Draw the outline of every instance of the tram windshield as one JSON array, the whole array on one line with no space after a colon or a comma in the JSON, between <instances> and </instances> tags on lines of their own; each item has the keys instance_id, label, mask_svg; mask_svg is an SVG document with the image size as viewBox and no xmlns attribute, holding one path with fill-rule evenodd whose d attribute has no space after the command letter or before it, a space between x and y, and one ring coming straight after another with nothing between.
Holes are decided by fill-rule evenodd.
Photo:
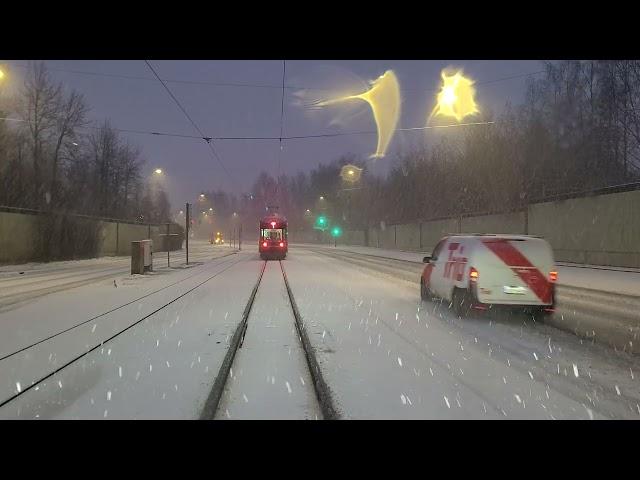
<instances>
[{"instance_id":1,"label":"tram windshield","mask_svg":"<svg viewBox=\"0 0 640 480\"><path fill-rule=\"evenodd\" d=\"M281 241L283 238L283 229L262 229L261 234L263 239L267 240L276 241Z\"/></svg>"}]
</instances>

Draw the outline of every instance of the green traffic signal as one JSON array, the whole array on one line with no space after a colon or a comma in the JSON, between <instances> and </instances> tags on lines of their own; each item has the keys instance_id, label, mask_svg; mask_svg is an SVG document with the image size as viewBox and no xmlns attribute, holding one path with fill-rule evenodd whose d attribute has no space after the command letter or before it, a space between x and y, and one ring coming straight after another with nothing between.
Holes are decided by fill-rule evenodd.
<instances>
[{"instance_id":1,"label":"green traffic signal","mask_svg":"<svg viewBox=\"0 0 640 480\"><path fill-rule=\"evenodd\" d=\"M333 237L337 237L341 236L342 231L340 227L339 226L335 226L332 230L331 233Z\"/></svg>"},{"instance_id":2,"label":"green traffic signal","mask_svg":"<svg viewBox=\"0 0 640 480\"><path fill-rule=\"evenodd\" d=\"M319 227L326 227L327 225L327 221L326 217L322 216L318 216L320 217L317 217L316 222Z\"/></svg>"}]
</instances>

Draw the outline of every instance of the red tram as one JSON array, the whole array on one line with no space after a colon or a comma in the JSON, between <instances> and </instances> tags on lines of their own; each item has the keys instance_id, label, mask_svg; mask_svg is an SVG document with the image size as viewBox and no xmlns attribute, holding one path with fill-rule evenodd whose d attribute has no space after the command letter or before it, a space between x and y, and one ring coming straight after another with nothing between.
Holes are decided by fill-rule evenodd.
<instances>
[{"instance_id":1,"label":"red tram","mask_svg":"<svg viewBox=\"0 0 640 480\"><path fill-rule=\"evenodd\" d=\"M285 259L288 249L287 226L287 219L277 214L272 214L265 217L260 220L259 252L262 259L266 259L270 258L277 259Z\"/></svg>"}]
</instances>

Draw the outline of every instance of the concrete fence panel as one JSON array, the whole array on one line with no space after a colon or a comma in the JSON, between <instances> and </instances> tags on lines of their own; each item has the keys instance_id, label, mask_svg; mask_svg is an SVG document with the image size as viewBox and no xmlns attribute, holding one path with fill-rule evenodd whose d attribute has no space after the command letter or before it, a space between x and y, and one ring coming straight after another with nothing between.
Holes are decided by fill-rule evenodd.
<instances>
[{"instance_id":1,"label":"concrete fence panel","mask_svg":"<svg viewBox=\"0 0 640 480\"><path fill-rule=\"evenodd\" d=\"M515 212L517 213L484 215L467 217L463 217L461 223L461 233L485 233L508 234L525 234L525 212Z\"/></svg>"},{"instance_id":2,"label":"concrete fence panel","mask_svg":"<svg viewBox=\"0 0 640 480\"><path fill-rule=\"evenodd\" d=\"M420 245L421 241L421 228L419 223L412 223L410 224L403 224L395 225L396 233L396 248L401 250L416 251L420 251L421 247Z\"/></svg>"},{"instance_id":3,"label":"concrete fence panel","mask_svg":"<svg viewBox=\"0 0 640 480\"><path fill-rule=\"evenodd\" d=\"M422 222L420 225L421 231L421 243L420 250L426 252L431 252L439 240L444 236L450 233L458 233L458 219L445 219L443 220L438 220L426 222Z\"/></svg>"},{"instance_id":4,"label":"concrete fence panel","mask_svg":"<svg viewBox=\"0 0 640 480\"><path fill-rule=\"evenodd\" d=\"M529 234L545 237L553 246L557 260L572 262L615 266L640 267L640 190L536 204L529 206Z\"/></svg>"}]
</instances>

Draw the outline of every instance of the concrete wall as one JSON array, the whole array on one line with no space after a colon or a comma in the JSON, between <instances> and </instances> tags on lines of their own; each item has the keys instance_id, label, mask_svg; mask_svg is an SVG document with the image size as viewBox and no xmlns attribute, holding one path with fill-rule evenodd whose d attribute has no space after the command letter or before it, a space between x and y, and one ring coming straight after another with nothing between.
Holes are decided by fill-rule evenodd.
<instances>
[{"instance_id":1,"label":"concrete wall","mask_svg":"<svg viewBox=\"0 0 640 480\"><path fill-rule=\"evenodd\" d=\"M459 230L458 219L444 219L442 220L438 220L421 223L422 236L421 250L425 252L432 252L438 241L442 239L442 237L450 233L457 233Z\"/></svg>"},{"instance_id":2,"label":"concrete wall","mask_svg":"<svg viewBox=\"0 0 640 480\"><path fill-rule=\"evenodd\" d=\"M467 217L463 217L461 221L461 233L490 233L513 234L525 234L525 212L516 212L518 213L486 215Z\"/></svg>"},{"instance_id":3,"label":"concrete wall","mask_svg":"<svg viewBox=\"0 0 640 480\"><path fill-rule=\"evenodd\" d=\"M395 248L402 250L415 251L421 251L421 228L420 224L413 223L415 224L400 224L395 226L396 230L396 243Z\"/></svg>"},{"instance_id":4,"label":"concrete wall","mask_svg":"<svg viewBox=\"0 0 640 480\"><path fill-rule=\"evenodd\" d=\"M0 211L0 263L20 263L34 261L36 257L37 242L40 237L39 230L43 215L7 212ZM165 236L160 234L166 234L166 225L152 226L104 221L87 218L78 218L80 224L98 224L99 230L98 234L99 242L96 256L121 255L127 256L131 254L131 242L149 238L149 230L154 244L154 252L165 251L168 246L165 242ZM178 233L175 225L170 233Z\"/></svg>"},{"instance_id":5,"label":"concrete wall","mask_svg":"<svg viewBox=\"0 0 640 480\"><path fill-rule=\"evenodd\" d=\"M409 224L389 225L383 230L378 227L368 229L368 242L364 242L364 231L345 232L343 243L357 245L365 244L379 248L430 252L441 238L448 233L504 233L537 235L545 238L552 244L557 261L640 268L640 191L631 191L529 205L528 212L471 216Z\"/></svg>"},{"instance_id":6,"label":"concrete wall","mask_svg":"<svg viewBox=\"0 0 640 480\"><path fill-rule=\"evenodd\" d=\"M378 233L380 248L388 249L392 249L396 248L396 236L395 225L390 225L392 226L387 225L384 229L380 229Z\"/></svg>"},{"instance_id":7,"label":"concrete wall","mask_svg":"<svg viewBox=\"0 0 640 480\"><path fill-rule=\"evenodd\" d=\"M100 228L100 234L101 242L98 254L101 256L112 256L117 254L117 232L118 225L111 222L98 221Z\"/></svg>"},{"instance_id":8,"label":"concrete wall","mask_svg":"<svg viewBox=\"0 0 640 480\"><path fill-rule=\"evenodd\" d=\"M342 238L338 239L338 242L350 245L358 245L362 246L365 245L365 238L364 231L357 230L355 231L347 231L343 232Z\"/></svg>"},{"instance_id":9,"label":"concrete wall","mask_svg":"<svg viewBox=\"0 0 640 480\"><path fill-rule=\"evenodd\" d=\"M590 264L632 267L640 268L640 191L625 192L530 205L529 211L529 234L542 236L549 240L554 249L557 260Z\"/></svg>"},{"instance_id":10,"label":"concrete wall","mask_svg":"<svg viewBox=\"0 0 640 480\"><path fill-rule=\"evenodd\" d=\"M38 228L38 216L18 213L0 212L0 263L27 262L31 260L35 247L35 242L30 242L29 239L35 239Z\"/></svg>"}]
</instances>

